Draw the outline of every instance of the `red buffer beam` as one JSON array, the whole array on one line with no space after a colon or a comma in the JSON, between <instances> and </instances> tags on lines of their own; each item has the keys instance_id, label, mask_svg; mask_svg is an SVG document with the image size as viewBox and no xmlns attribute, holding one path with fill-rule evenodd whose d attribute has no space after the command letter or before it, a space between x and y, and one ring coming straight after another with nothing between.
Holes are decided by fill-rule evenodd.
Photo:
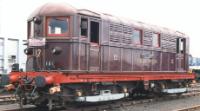
<instances>
[{"instance_id":1,"label":"red buffer beam","mask_svg":"<svg viewBox=\"0 0 200 111\"><path fill-rule=\"evenodd\" d=\"M20 78L25 77L26 77L27 74L29 78L33 78L33 79L40 76L41 77L45 78L46 83L51 84L71 83L77 83L96 82L108 82L125 81L141 81L160 80L181 80L179 79L190 80L195 79L195 74L191 73L151 73L153 72L149 73L145 72L146 73L83 73L79 73L77 74L73 73L67 74L69 73L51 72L11 72L10 76L9 74L9 79L11 83L13 82L17 82Z\"/></svg>"}]
</instances>

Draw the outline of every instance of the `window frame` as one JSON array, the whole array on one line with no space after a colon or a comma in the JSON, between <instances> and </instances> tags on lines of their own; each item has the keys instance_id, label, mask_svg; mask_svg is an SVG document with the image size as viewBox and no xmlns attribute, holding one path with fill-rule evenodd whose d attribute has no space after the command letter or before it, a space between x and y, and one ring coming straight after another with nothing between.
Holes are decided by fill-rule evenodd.
<instances>
[{"instance_id":1,"label":"window frame","mask_svg":"<svg viewBox=\"0 0 200 111\"><path fill-rule=\"evenodd\" d=\"M152 37L152 47L160 48L161 46L161 34L157 32L153 32ZM153 34L159 35L156 37L158 37L157 40L158 45L157 43L156 47L153 43L154 39L153 41Z\"/></svg>"},{"instance_id":2,"label":"window frame","mask_svg":"<svg viewBox=\"0 0 200 111\"><path fill-rule=\"evenodd\" d=\"M93 44L99 45L100 43L101 38L100 40L101 34L100 36L101 30L101 25L99 20L94 19L90 19L89 22L89 26L88 31L89 31L88 35L90 44L91 44L95 45ZM91 29L92 25L91 27L91 22L98 23L98 33L97 42L90 41L92 40L91 37L92 39L91 34Z\"/></svg>"},{"instance_id":3,"label":"window frame","mask_svg":"<svg viewBox=\"0 0 200 111\"><path fill-rule=\"evenodd\" d=\"M29 20L27 24L28 25L27 28L28 26L27 32L28 30L27 37L29 39L34 38L35 34L35 25L33 20ZM31 26L32 24L33 21L33 26ZM30 29L34 28L33 29L33 30ZM30 35L33 34L32 36ZM31 32L32 31L34 32Z\"/></svg>"},{"instance_id":4,"label":"window frame","mask_svg":"<svg viewBox=\"0 0 200 111\"><path fill-rule=\"evenodd\" d=\"M88 38L89 34L89 19L87 17L83 16L81 16L80 19L80 37L84 38ZM81 28L82 23L82 19L88 20L87 21L87 27L86 36L82 35L81 30L82 32L82 26Z\"/></svg>"},{"instance_id":5,"label":"window frame","mask_svg":"<svg viewBox=\"0 0 200 111\"><path fill-rule=\"evenodd\" d=\"M68 16L49 16L47 17L46 18L45 32L47 33L45 33L47 37L68 37L70 33L70 25L71 27L70 22L70 17ZM55 18L53 17L57 18L66 19L67 23L68 23L67 26L68 29L67 32L60 34L49 34L48 29L49 20L52 18Z\"/></svg>"},{"instance_id":6,"label":"window frame","mask_svg":"<svg viewBox=\"0 0 200 111\"><path fill-rule=\"evenodd\" d=\"M134 28L133 31L132 37L131 40L132 38L132 43L135 45L143 45L143 30L142 29ZM139 43L135 43L133 37L134 31L139 31L140 37L139 35L140 42Z\"/></svg>"}]
</instances>

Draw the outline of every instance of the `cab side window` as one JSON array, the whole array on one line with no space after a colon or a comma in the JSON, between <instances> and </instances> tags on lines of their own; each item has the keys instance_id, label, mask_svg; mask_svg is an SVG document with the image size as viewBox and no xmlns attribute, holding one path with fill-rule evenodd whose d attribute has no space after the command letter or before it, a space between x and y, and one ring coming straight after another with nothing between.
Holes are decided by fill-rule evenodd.
<instances>
[{"instance_id":1,"label":"cab side window","mask_svg":"<svg viewBox=\"0 0 200 111\"><path fill-rule=\"evenodd\" d=\"M160 34L156 33L153 33L152 38L152 46L155 47L160 47Z\"/></svg>"},{"instance_id":2,"label":"cab side window","mask_svg":"<svg viewBox=\"0 0 200 111\"><path fill-rule=\"evenodd\" d=\"M84 18L81 18L81 25L80 23L81 31L81 36L86 37L88 36L88 19Z\"/></svg>"}]
</instances>

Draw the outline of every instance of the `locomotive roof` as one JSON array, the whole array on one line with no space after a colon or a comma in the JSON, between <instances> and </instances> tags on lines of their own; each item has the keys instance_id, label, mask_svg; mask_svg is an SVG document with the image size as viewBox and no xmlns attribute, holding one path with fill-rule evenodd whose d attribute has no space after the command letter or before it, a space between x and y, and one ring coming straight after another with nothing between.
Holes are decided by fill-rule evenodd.
<instances>
[{"instance_id":1,"label":"locomotive roof","mask_svg":"<svg viewBox=\"0 0 200 111\"><path fill-rule=\"evenodd\" d=\"M138 21L135 21L130 19L119 17L118 17L108 14L97 12L92 11L85 9L77 9L66 3L47 3L40 7L35 10L29 17L29 19L31 19L36 16L66 16L80 14L87 15L95 17L100 18L104 21L111 21L120 24L124 24L128 26L133 26L137 28L143 28L148 30L152 30L152 31L161 33L173 35L173 36L188 37L183 33L178 31L172 30L167 28L149 24Z\"/></svg>"},{"instance_id":2,"label":"locomotive roof","mask_svg":"<svg viewBox=\"0 0 200 111\"><path fill-rule=\"evenodd\" d=\"M77 13L77 9L68 4L64 3L47 3L38 8L30 15L28 19L31 19L36 16L64 16L75 15Z\"/></svg>"}]
</instances>

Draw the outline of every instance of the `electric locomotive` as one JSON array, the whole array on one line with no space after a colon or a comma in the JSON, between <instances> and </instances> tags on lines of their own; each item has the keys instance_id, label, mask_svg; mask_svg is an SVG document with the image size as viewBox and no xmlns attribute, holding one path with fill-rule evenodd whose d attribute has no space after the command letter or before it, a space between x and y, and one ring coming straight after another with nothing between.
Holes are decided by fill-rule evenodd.
<instances>
[{"instance_id":1,"label":"electric locomotive","mask_svg":"<svg viewBox=\"0 0 200 111\"><path fill-rule=\"evenodd\" d=\"M100 102L116 100L137 94L151 92L159 94L183 93L187 91L187 88L195 77L193 73L188 73L188 63L189 45L188 36L181 32L158 26L152 25L137 21L116 17L110 14L95 12L84 9L78 9L66 4L47 3L33 12L28 19L27 24L28 29L27 42L27 47L24 51L27 56L26 70L25 72L21 71L13 65L13 71L7 76L1 76L3 82L8 84L6 88L11 90L14 89L19 96L21 107L25 104L34 104L38 106L48 105L51 110L54 104L62 104L68 102Z\"/></svg>"}]
</instances>

